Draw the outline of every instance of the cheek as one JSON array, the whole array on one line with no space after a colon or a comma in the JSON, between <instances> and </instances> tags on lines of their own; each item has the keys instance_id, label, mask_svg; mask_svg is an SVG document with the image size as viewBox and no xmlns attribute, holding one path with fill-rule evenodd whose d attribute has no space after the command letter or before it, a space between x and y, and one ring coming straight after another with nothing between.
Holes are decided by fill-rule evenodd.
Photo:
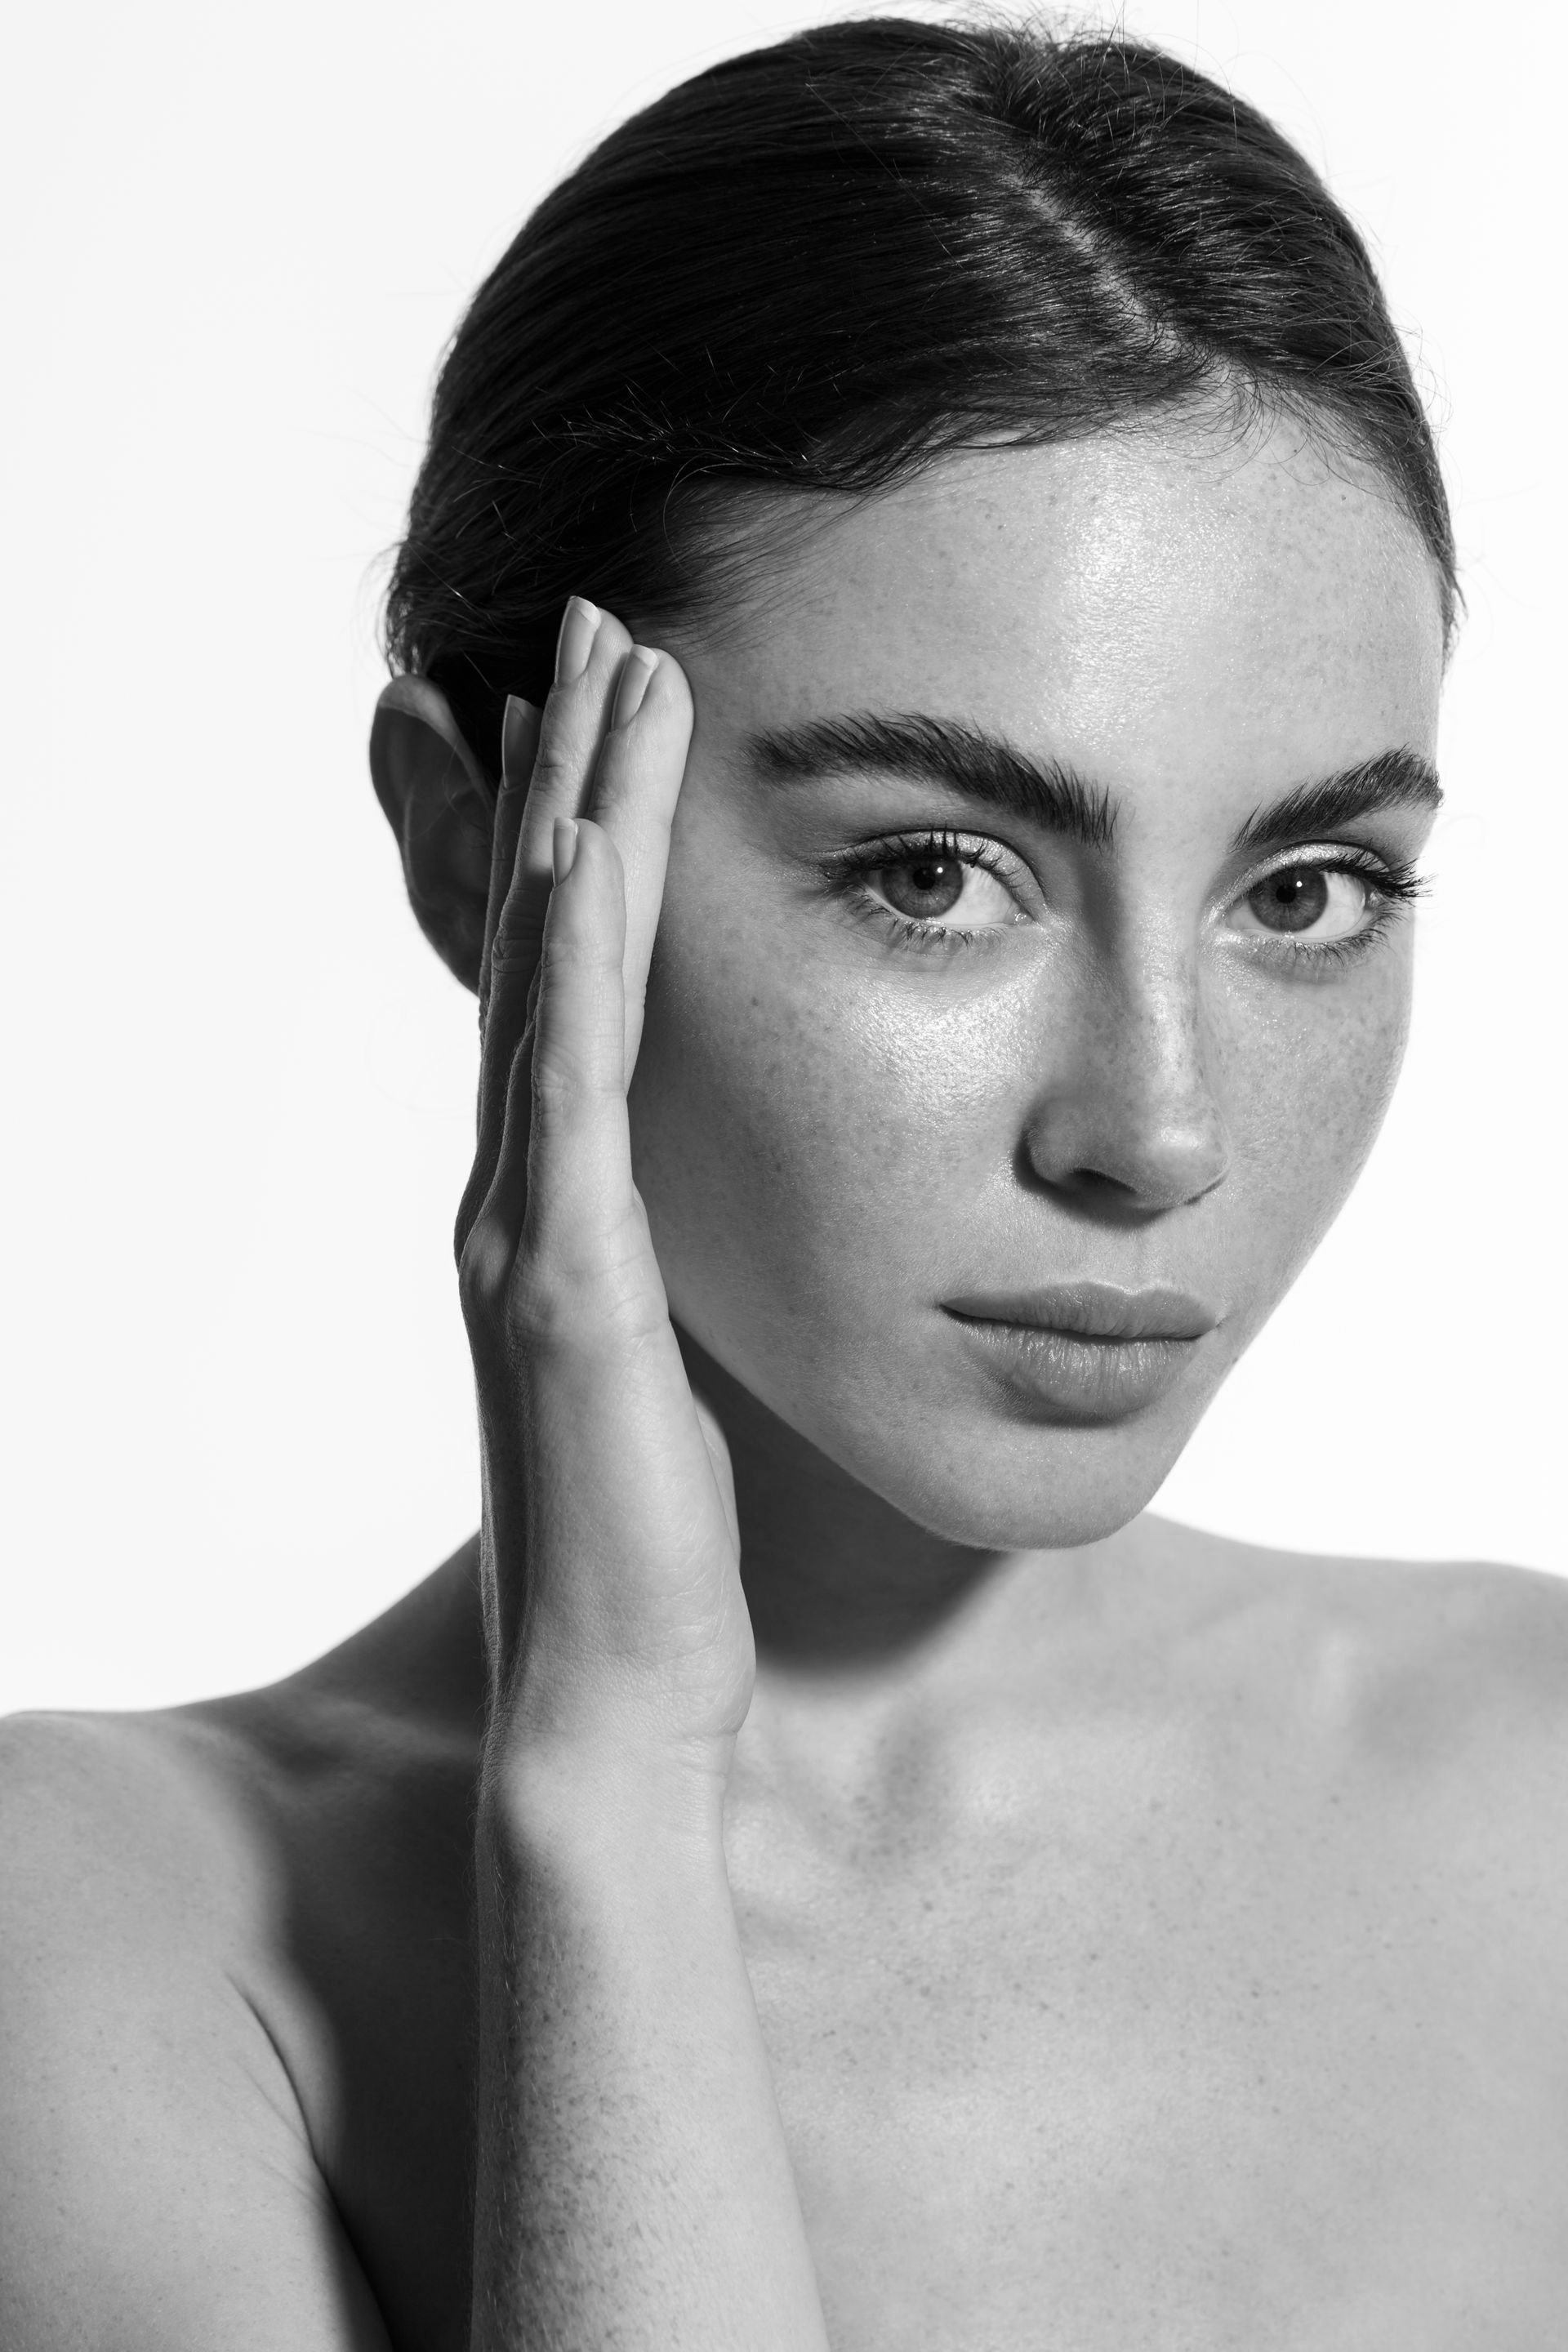
<instances>
[{"instance_id":1,"label":"cheek","mask_svg":"<svg viewBox=\"0 0 1568 2352\"><path fill-rule=\"evenodd\" d=\"M825 947L813 929L704 909L674 908L656 956L632 1103L634 1162L676 1317L735 1374L781 1408L805 1378L824 1399L852 1391L877 1358L895 1359L907 1385L910 1312L1017 1263L1041 1262L1039 1218L1055 1226L1060 1210L1017 1174L1029 1106L1052 1086L1053 1040L1076 1029L1071 994L1043 1003L1038 974L1004 980L994 966L923 974ZM1253 972L1221 976L1208 1002L1205 1061L1232 1144L1231 1170L1182 1243L1183 1272L1212 1279L1230 1296L1237 1350L1266 1318L1342 1205L1375 1138L1398 1070L1408 996L1408 945L1395 939L1366 966L1321 987L1284 985Z\"/></svg>"},{"instance_id":2,"label":"cheek","mask_svg":"<svg viewBox=\"0 0 1568 2352\"><path fill-rule=\"evenodd\" d=\"M864 1328L865 1304L934 1297L966 1210L1009 1150L1005 1127L1017 1092L1016 1030L992 988L957 1002L888 982L863 963L841 969L795 939L759 940L755 930L718 923L702 932L676 926L656 959L632 1101L634 1161L676 1314L710 1344L725 1329L731 1363L736 1345L781 1345L793 1331L820 1348L836 1319L849 1315Z\"/></svg>"},{"instance_id":3,"label":"cheek","mask_svg":"<svg viewBox=\"0 0 1568 2352\"><path fill-rule=\"evenodd\" d=\"M1342 1206L1377 1137L1397 1078L1409 1024L1409 946L1397 938L1349 982L1320 988L1252 994L1227 1024L1224 1085L1235 1157L1228 1184L1258 1297L1253 1329L1293 1280Z\"/></svg>"}]
</instances>

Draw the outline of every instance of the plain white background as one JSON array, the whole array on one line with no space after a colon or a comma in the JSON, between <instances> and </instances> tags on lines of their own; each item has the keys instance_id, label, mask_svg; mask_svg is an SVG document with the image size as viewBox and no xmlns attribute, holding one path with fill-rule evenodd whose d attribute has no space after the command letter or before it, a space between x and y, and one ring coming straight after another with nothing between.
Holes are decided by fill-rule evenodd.
<instances>
[{"instance_id":1,"label":"plain white background","mask_svg":"<svg viewBox=\"0 0 1568 2352\"><path fill-rule=\"evenodd\" d=\"M545 187L616 119L709 59L840 10L728 0L569 7L478 0L276 0L266 9L159 0L131 9L62 5L27 11L7 55L4 788L4 1459L0 1706L151 1705L274 1676L372 1615L462 1538L477 1516L469 1387L447 1239L469 1148L474 1012L419 940L364 774L379 556L395 539L417 457L433 363L468 293ZM1491 37L1468 0L1132 0L1124 21L1226 79L1295 134L1370 234L1442 422L1470 613L1447 695L1436 900L1424 915L1416 1027L1402 1095L1361 1192L1168 1482L1161 1507L1202 1525L1289 1547L1425 1558L1488 1557L1560 1570L1563 1118L1564 472L1561 433L1559 11L1516 4Z\"/></svg>"}]
</instances>

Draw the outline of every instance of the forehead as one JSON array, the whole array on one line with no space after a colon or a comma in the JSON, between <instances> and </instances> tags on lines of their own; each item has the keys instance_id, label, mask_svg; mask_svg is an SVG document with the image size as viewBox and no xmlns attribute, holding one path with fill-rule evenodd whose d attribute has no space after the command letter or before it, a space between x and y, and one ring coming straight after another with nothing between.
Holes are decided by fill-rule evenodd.
<instances>
[{"instance_id":1,"label":"forehead","mask_svg":"<svg viewBox=\"0 0 1568 2352\"><path fill-rule=\"evenodd\" d=\"M1245 436L1188 428L1103 436L1051 448L989 450L943 461L918 478L834 515L785 555L723 658L689 657L700 713L721 727L785 726L830 710L914 709L973 719L1110 782L1192 782L1195 769L1221 788L1327 772L1397 744L1432 753L1443 635L1436 572L1417 533L1366 469L1322 457L1289 424Z\"/></svg>"}]
</instances>

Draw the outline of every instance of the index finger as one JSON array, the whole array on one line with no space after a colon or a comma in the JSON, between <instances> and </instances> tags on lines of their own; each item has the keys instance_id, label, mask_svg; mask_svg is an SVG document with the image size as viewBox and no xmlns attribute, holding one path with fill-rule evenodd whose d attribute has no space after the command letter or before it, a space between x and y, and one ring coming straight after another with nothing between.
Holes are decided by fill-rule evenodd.
<instances>
[{"instance_id":1,"label":"index finger","mask_svg":"<svg viewBox=\"0 0 1568 2352\"><path fill-rule=\"evenodd\" d=\"M649 965L660 914L675 808L684 779L695 714L689 687L680 666L665 651L637 645L626 657L585 811L614 841L625 877L626 922L624 957L626 1075L629 1083L638 1050Z\"/></svg>"}]
</instances>

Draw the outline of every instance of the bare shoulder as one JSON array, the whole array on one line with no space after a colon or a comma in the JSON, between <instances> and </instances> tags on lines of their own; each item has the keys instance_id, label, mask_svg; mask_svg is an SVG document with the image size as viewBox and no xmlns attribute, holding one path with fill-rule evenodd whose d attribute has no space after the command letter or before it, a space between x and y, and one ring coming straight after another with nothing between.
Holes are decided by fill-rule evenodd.
<instances>
[{"instance_id":1,"label":"bare shoulder","mask_svg":"<svg viewBox=\"0 0 1568 2352\"><path fill-rule=\"evenodd\" d=\"M1205 1653L1240 1671L1267 1698L1394 1775L1427 1773L1436 1787L1467 1773L1479 1790L1494 1772L1512 1777L1523 1802L1532 1783L1544 1802L1568 1805L1568 1577L1489 1561L1409 1561L1298 1554L1224 1539L1162 1522L1159 1536L1173 1558L1191 1565L1205 1597Z\"/></svg>"},{"instance_id":2,"label":"bare shoulder","mask_svg":"<svg viewBox=\"0 0 1568 2352\"><path fill-rule=\"evenodd\" d=\"M37 1714L0 1721L0 1869L12 1897L0 1912L0 1968L7 2018L26 2017L32 2056L59 2065L76 2063L90 2033L150 2027L160 2007L232 2005L231 2024L237 2028L247 2007L243 1955L258 1948L268 1896L266 1859L234 1780L216 1755L213 1731L178 1716Z\"/></svg>"},{"instance_id":3,"label":"bare shoulder","mask_svg":"<svg viewBox=\"0 0 1568 2352\"><path fill-rule=\"evenodd\" d=\"M1444 1791L1454 1814L1506 1844L1510 1821L1524 1836L1537 1837L1539 1858L1559 1880L1568 1835L1568 1579L1492 1561L1411 1563L1331 1564L1323 1578L1347 1660L1345 1671L1363 1738L1396 1773L1425 1773ZM1363 1570L1360 1610L1354 1607L1356 1565Z\"/></svg>"},{"instance_id":4,"label":"bare shoulder","mask_svg":"<svg viewBox=\"0 0 1568 2352\"><path fill-rule=\"evenodd\" d=\"M1413 1726L1428 1709L1439 1710L1451 1733L1504 1731L1559 1736L1568 1730L1568 1580L1540 1571L1487 1561L1412 1562L1331 1558L1296 1563L1295 1599L1304 1621L1315 1624L1326 1659L1339 1661L1350 1692L1388 1717L1405 1708Z\"/></svg>"},{"instance_id":5,"label":"bare shoulder","mask_svg":"<svg viewBox=\"0 0 1568 2352\"><path fill-rule=\"evenodd\" d=\"M54 1936L86 1906L100 1927L95 1943L101 1953L106 1909L121 1927L135 1920L153 1940L177 1922L184 1939L195 1930L204 1943L253 1895L253 1858L245 1832L245 1810L233 1801L231 1779L216 1765L212 1731L180 1715L101 1715L39 1713L0 1719L0 1828L13 1885L25 1884L29 1901L8 1909L9 1937Z\"/></svg>"},{"instance_id":6,"label":"bare shoulder","mask_svg":"<svg viewBox=\"0 0 1568 2352\"><path fill-rule=\"evenodd\" d=\"M159 1714L20 1716L0 1723L0 2344L9 2352L113 2345L115 2351L385 2352L389 2313L402 2339L437 2346L467 2341L470 1811L484 1687L469 1547L347 1643L278 1685Z\"/></svg>"},{"instance_id":7,"label":"bare shoulder","mask_svg":"<svg viewBox=\"0 0 1568 2352\"><path fill-rule=\"evenodd\" d=\"M305 2352L380 2352L384 2336L323 2189L294 2089L249 1982L251 1959L265 1951L273 1871L258 1813L244 1803L229 1732L219 1722L174 1716L32 1716L0 1722L0 2337L15 2352L84 2344L298 2346Z\"/></svg>"}]
</instances>

